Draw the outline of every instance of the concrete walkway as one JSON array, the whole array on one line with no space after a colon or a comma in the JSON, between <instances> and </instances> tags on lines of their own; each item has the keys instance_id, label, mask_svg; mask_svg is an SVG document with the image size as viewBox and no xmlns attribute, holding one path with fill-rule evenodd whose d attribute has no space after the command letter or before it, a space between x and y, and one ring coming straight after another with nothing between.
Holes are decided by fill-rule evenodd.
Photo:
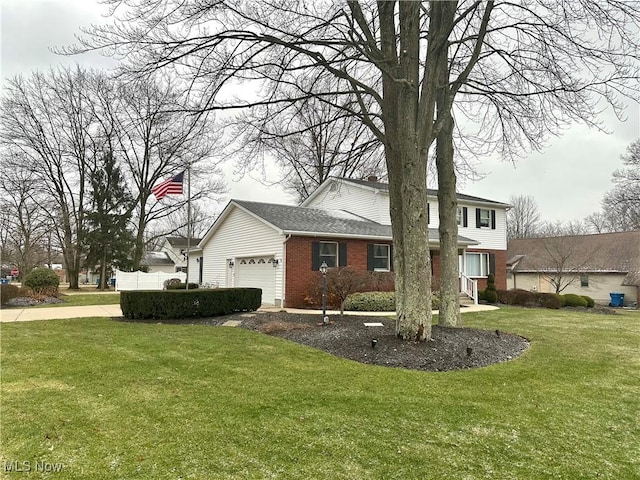
<instances>
[{"instance_id":1,"label":"concrete walkway","mask_svg":"<svg viewBox=\"0 0 640 480\"><path fill-rule=\"evenodd\" d=\"M119 317L123 315L119 304L112 305L101 305L85 306L38 308L24 308L4 309L0 310L0 323L23 321L46 320L88 317ZM292 309L285 309L264 305L257 311L268 312L279 312L284 310L289 313L310 314L322 314L322 310ZM461 313L484 311L499 309L498 307L486 305L471 305L466 307L461 308ZM395 312L345 312L345 315L370 316L395 316ZM328 310L326 315L331 316L339 315L339 311L333 310ZM438 310L432 313L437 314Z\"/></svg>"},{"instance_id":2,"label":"concrete walkway","mask_svg":"<svg viewBox=\"0 0 640 480\"><path fill-rule=\"evenodd\" d=\"M36 308L18 308L4 309L0 310L0 323L22 321L47 320L87 317L117 317L123 315L119 304L112 305L99 305L85 306Z\"/></svg>"}]
</instances>

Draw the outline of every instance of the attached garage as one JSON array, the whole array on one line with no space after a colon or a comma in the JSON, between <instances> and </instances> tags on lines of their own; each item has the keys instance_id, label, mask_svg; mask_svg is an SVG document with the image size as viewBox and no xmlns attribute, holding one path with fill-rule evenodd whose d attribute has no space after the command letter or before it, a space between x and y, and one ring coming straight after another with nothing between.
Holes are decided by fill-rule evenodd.
<instances>
[{"instance_id":1,"label":"attached garage","mask_svg":"<svg viewBox=\"0 0 640 480\"><path fill-rule=\"evenodd\" d=\"M236 271L235 286L242 287L262 288L262 303L274 305L276 292L276 268L274 268L274 258L267 256L258 256L254 257L235 258Z\"/></svg>"}]
</instances>

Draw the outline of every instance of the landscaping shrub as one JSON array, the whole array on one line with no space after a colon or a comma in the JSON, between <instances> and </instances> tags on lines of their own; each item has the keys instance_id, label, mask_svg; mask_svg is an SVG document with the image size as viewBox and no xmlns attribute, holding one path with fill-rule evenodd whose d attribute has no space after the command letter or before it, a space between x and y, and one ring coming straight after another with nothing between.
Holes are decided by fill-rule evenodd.
<instances>
[{"instance_id":1,"label":"landscaping shrub","mask_svg":"<svg viewBox=\"0 0 640 480\"><path fill-rule=\"evenodd\" d=\"M395 292L363 292L361 293L355 293L348 296L344 305L345 310L350 311L395 311Z\"/></svg>"},{"instance_id":2,"label":"landscaping shrub","mask_svg":"<svg viewBox=\"0 0 640 480\"><path fill-rule=\"evenodd\" d=\"M537 295L538 301L541 307L552 309L559 309L565 306L564 296L553 293L539 293Z\"/></svg>"},{"instance_id":3,"label":"landscaping shrub","mask_svg":"<svg viewBox=\"0 0 640 480\"><path fill-rule=\"evenodd\" d=\"M169 290L186 290L186 283L175 283L171 282L166 284L166 289ZM189 282L189 290L198 289L199 287L198 283L193 283Z\"/></svg>"},{"instance_id":4,"label":"landscaping shrub","mask_svg":"<svg viewBox=\"0 0 640 480\"><path fill-rule=\"evenodd\" d=\"M587 296L583 295L582 298L584 298L587 302L587 307L589 308L593 308L595 305L595 300L589 296Z\"/></svg>"},{"instance_id":5,"label":"landscaping shrub","mask_svg":"<svg viewBox=\"0 0 640 480\"><path fill-rule=\"evenodd\" d=\"M130 319L163 319L212 317L229 314L240 311L253 311L258 309L261 304L262 290L255 288L227 288L222 289L167 290L161 291L122 291L120 295L120 304L124 317Z\"/></svg>"},{"instance_id":6,"label":"landscaping shrub","mask_svg":"<svg viewBox=\"0 0 640 480\"><path fill-rule=\"evenodd\" d=\"M493 274L489 274L487 278L487 288L484 290L478 292L478 300L483 300L487 302L493 304L498 302L498 296L495 284L495 277Z\"/></svg>"},{"instance_id":7,"label":"landscaping shrub","mask_svg":"<svg viewBox=\"0 0 640 480\"><path fill-rule=\"evenodd\" d=\"M395 292L360 292L349 295L346 300L344 306L346 311L378 311L382 312L389 311L395 311ZM440 300L438 296L432 294L432 309L437 311L440 307Z\"/></svg>"},{"instance_id":8,"label":"landscaping shrub","mask_svg":"<svg viewBox=\"0 0 640 480\"><path fill-rule=\"evenodd\" d=\"M4 305L9 301L19 296L19 289L17 286L9 284L0 285L0 304Z\"/></svg>"},{"instance_id":9,"label":"landscaping shrub","mask_svg":"<svg viewBox=\"0 0 640 480\"><path fill-rule=\"evenodd\" d=\"M565 301L565 306L572 307L587 307L588 303L586 299L576 294L564 294L563 296Z\"/></svg>"},{"instance_id":10,"label":"landscaping shrub","mask_svg":"<svg viewBox=\"0 0 640 480\"><path fill-rule=\"evenodd\" d=\"M45 267L38 267L30 272L23 281L23 285L32 289L34 293L42 295L43 294L47 294L51 296L57 296L59 284L59 278L53 270Z\"/></svg>"},{"instance_id":11,"label":"landscaping shrub","mask_svg":"<svg viewBox=\"0 0 640 480\"><path fill-rule=\"evenodd\" d=\"M326 275L327 290L326 291L326 301L328 307L341 309L347 297L351 294L359 292L372 292L376 291L393 292L395 287L394 284L394 272L375 272L359 270L349 266L341 268L333 268L329 269ZM305 303L313 307L319 307L322 303L322 273L316 272L307 288L308 293L305 298Z\"/></svg>"},{"instance_id":12,"label":"landscaping shrub","mask_svg":"<svg viewBox=\"0 0 640 480\"><path fill-rule=\"evenodd\" d=\"M515 289L513 290L497 290L498 302L508 305L527 306L538 306L538 301L536 297L536 293L525 290Z\"/></svg>"}]
</instances>

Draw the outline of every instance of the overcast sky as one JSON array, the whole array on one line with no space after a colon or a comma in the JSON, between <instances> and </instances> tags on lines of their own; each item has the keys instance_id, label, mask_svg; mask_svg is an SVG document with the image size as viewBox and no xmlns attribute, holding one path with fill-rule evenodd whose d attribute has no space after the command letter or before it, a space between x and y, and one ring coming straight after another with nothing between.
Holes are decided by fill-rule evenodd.
<instances>
[{"instance_id":1,"label":"overcast sky","mask_svg":"<svg viewBox=\"0 0 640 480\"><path fill-rule=\"evenodd\" d=\"M466 181L461 189L464 193L505 202L513 195L532 195L536 200L544 219L565 221L582 219L589 214L600 210L600 202L604 193L611 188L611 173L622 165L620 156L631 142L640 137L640 105L632 102L627 109L625 122L619 122L610 111L603 116L604 126L610 133L603 133L577 125L564 132L560 137L551 139L544 152L530 154L518 160L516 165L489 158L481 160L478 168L487 175L477 182ZM71 58L57 56L49 51L49 47L71 45L80 26L104 21L100 14L105 10L94 0L2 0L1 20L2 36L0 77L5 78L19 74L28 75L35 70L42 70L61 64L71 65L77 62L87 67L107 68L112 64L110 60L95 54L78 56ZM240 179L233 174L233 165L227 165L225 172L229 192L225 199L232 198L279 203L292 203L293 199L275 187L266 187L251 178Z\"/></svg>"}]
</instances>

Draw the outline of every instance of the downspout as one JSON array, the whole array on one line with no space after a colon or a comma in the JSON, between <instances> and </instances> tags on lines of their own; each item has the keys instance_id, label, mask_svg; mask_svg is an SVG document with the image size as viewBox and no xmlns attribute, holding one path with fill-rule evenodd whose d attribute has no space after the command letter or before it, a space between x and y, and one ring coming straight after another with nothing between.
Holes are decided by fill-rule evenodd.
<instances>
[{"instance_id":1,"label":"downspout","mask_svg":"<svg viewBox=\"0 0 640 480\"><path fill-rule=\"evenodd\" d=\"M287 234L285 239L283 243L282 259L283 263L282 268L282 283L281 288L282 290L281 308L285 309L286 301L286 244L292 236L291 234Z\"/></svg>"}]
</instances>

